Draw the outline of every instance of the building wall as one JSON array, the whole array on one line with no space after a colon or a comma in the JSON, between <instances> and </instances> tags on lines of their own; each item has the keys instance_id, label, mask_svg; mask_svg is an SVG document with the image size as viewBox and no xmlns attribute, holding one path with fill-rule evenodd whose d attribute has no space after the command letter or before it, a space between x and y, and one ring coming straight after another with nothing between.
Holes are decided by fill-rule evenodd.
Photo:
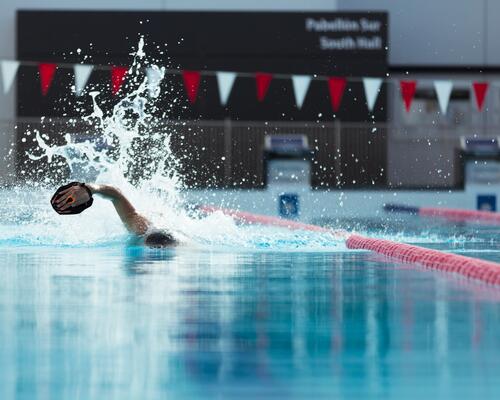
<instances>
[{"instance_id":1,"label":"building wall","mask_svg":"<svg viewBox=\"0 0 500 400\"><path fill-rule=\"evenodd\" d=\"M500 2L496 0L388 0L338 0L338 10L383 10L389 12L389 21L390 65L413 66L500 66L500 31L498 20L500 16Z\"/></svg>"},{"instance_id":2,"label":"building wall","mask_svg":"<svg viewBox=\"0 0 500 400\"><path fill-rule=\"evenodd\" d=\"M17 9L109 9L132 10L136 9L159 10L278 10L317 11L380 10L389 12L389 61L392 66L447 66L464 67L473 66L500 67L500 25L498 21L500 14L500 1L496 0L318 0L301 1L297 0L255 0L251 2L228 0L192 0L188 2L184 0L143 0L139 2L130 0L87 0L85 3L65 0L3 0L0 12L0 58L15 58L15 17ZM8 175L10 171L3 159L13 139L12 130L4 127L15 118L14 93L5 94L0 93L0 183Z\"/></svg>"},{"instance_id":3,"label":"building wall","mask_svg":"<svg viewBox=\"0 0 500 400\"><path fill-rule=\"evenodd\" d=\"M255 0L247 2L230 0L191 0L187 2L183 0L143 0L139 1L131 0L88 0L84 2L78 2L74 0L1 0L0 17L0 59L15 59L16 11L20 9L67 9L76 10L80 9L97 10L156 10L160 11L175 10L249 10L278 11L282 10L293 11L335 11L337 0L310 0L306 2L295 0ZM11 144L14 140L12 122L15 117L15 96L14 87L9 94L3 94L3 87L0 91L0 183L7 181L12 174L13 170L6 158Z\"/></svg>"}]
</instances>

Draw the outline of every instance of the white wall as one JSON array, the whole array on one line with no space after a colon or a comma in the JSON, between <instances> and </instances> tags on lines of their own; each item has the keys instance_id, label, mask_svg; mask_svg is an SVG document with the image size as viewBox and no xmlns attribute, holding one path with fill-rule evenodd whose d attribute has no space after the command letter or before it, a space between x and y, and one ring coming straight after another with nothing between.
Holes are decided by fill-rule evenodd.
<instances>
[{"instance_id":1,"label":"white wall","mask_svg":"<svg viewBox=\"0 0 500 400\"><path fill-rule=\"evenodd\" d=\"M389 60L391 65L402 65L467 66L500 65L500 0L495 0L338 0L338 10L381 10L389 12L389 32L390 56Z\"/></svg>"},{"instance_id":2,"label":"white wall","mask_svg":"<svg viewBox=\"0 0 500 400\"><path fill-rule=\"evenodd\" d=\"M500 1L496 0L486 0L485 12L487 20L487 30L486 43L485 43L487 50L487 63L493 65L500 66Z\"/></svg>"}]
</instances>

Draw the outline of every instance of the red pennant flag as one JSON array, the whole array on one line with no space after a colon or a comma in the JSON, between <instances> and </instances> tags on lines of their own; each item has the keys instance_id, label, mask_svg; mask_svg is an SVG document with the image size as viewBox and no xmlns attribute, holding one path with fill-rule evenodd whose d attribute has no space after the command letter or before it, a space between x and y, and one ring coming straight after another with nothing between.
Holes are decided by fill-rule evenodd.
<instances>
[{"instance_id":1,"label":"red pennant flag","mask_svg":"<svg viewBox=\"0 0 500 400\"><path fill-rule=\"evenodd\" d=\"M485 99L489 84L485 82L474 82L473 85L473 89L475 94L476 104L477 106L479 111L482 111Z\"/></svg>"},{"instance_id":2,"label":"red pennant flag","mask_svg":"<svg viewBox=\"0 0 500 400\"><path fill-rule=\"evenodd\" d=\"M125 76L129 68L125 67L117 66L112 66L111 69L112 94L115 95L118 93L122 86L124 81Z\"/></svg>"},{"instance_id":3,"label":"red pennant flag","mask_svg":"<svg viewBox=\"0 0 500 400\"><path fill-rule=\"evenodd\" d=\"M271 83L272 79L272 74L268 73L260 73L260 72L255 74L256 84L257 93L257 97L258 101L262 102L265 98Z\"/></svg>"},{"instance_id":4,"label":"red pennant flag","mask_svg":"<svg viewBox=\"0 0 500 400\"><path fill-rule=\"evenodd\" d=\"M53 79L57 66L56 64L48 63L40 63L38 67L39 71L41 87L42 94L43 96L47 95L49 89L52 83Z\"/></svg>"},{"instance_id":5,"label":"red pennant flag","mask_svg":"<svg viewBox=\"0 0 500 400\"><path fill-rule=\"evenodd\" d=\"M331 102L334 112L337 112L339 110L341 102L345 89L347 83L345 78L333 77L328 78L328 84Z\"/></svg>"},{"instance_id":6,"label":"red pennant flag","mask_svg":"<svg viewBox=\"0 0 500 400\"><path fill-rule=\"evenodd\" d=\"M400 81L400 88L402 96L405 106L407 112L409 112L411 107L411 106L416 90L417 81Z\"/></svg>"},{"instance_id":7,"label":"red pennant flag","mask_svg":"<svg viewBox=\"0 0 500 400\"><path fill-rule=\"evenodd\" d=\"M201 75L199 71L182 71L182 74L186 92L190 103L193 104L196 102L200 81Z\"/></svg>"}]
</instances>

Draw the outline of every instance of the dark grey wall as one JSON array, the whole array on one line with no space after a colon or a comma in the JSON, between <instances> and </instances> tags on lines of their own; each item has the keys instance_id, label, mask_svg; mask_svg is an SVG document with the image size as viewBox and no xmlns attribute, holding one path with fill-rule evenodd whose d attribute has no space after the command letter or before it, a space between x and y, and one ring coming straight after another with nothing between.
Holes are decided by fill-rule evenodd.
<instances>
[{"instance_id":1,"label":"dark grey wall","mask_svg":"<svg viewBox=\"0 0 500 400\"><path fill-rule=\"evenodd\" d=\"M73 10L144 10L157 11L180 10L224 10L283 11L322 11L331 12L336 10L336 0L310 0L306 2L294 0L254 0L250 1L238 0L139 0L87 0L83 2L60 0L0 0L0 57L6 59L14 59L16 42L15 38L16 16L17 10L26 9L54 10L58 9ZM9 181L13 172L11 160L5 162L11 143L15 138L11 123L15 117L15 89L4 95L0 83L0 184L5 181Z\"/></svg>"}]
</instances>

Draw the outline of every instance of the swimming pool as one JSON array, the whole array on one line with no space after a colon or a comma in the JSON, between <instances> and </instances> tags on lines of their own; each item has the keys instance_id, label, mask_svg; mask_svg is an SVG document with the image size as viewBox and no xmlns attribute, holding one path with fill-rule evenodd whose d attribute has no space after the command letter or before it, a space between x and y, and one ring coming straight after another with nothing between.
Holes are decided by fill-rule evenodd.
<instances>
[{"instance_id":1,"label":"swimming pool","mask_svg":"<svg viewBox=\"0 0 500 400\"><path fill-rule=\"evenodd\" d=\"M24 138L38 146L28 159L48 161L39 181L0 191L0 399L64 399L265 398L418 399L499 398L498 375L500 364L500 292L498 288L460 277L395 262L369 252L348 250L344 240L327 232L291 231L277 227L239 226L228 215L218 212L205 216L197 215L190 205L214 204L214 192L205 197L196 192L188 193L177 170L178 161L170 150L169 132L158 129L148 111L147 83L136 73L137 87L121 99L108 116L99 109L98 92L91 92L95 112L86 121L93 121L94 140L64 135L63 145L50 145L38 130L23 132ZM343 207L330 220L304 220L369 235L500 262L500 239L498 228L440 222L405 216L379 216L340 220ZM160 227L171 231L183 245L171 250L155 250L134 246L110 203L100 199L80 216L58 216L48 204L57 183L53 174L73 180L107 182L120 188L137 208ZM337 194L324 191L325 208L343 204ZM264 213L262 192L252 192L253 211ZM139 138L148 152L145 160L142 149L134 146ZM137 57L144 57L141 42ZM28 161L21 171L33 167Z\"/></svg>"},{"instance_id":2,"label":"swimming pool","mask_svg":"<svg viewBox=\"0 0 500 400\"><path fill-rule=\"evenodd\" d=\"M16 229L4 219L0 227L0 398L102 399L211 398L415 398L499 398L498 371L500 364L499 336L500 293L496 288L454 276L394 262L368 252L349 251L340 243L330 243L323 235L254 227L237 229L249 239L244 247L204 243L159 251L124 244L124 234L102 236L94 242L53 244L43 232L30 236L19 222ZM435 227L422 236L423 224L400 224L388 230L386 220L377 225L371 221L371 235L391 237L432 247L500 262L498 234L492 228L482 229L468 225ZM36 221L26 224L38 230Z\"/></svg>"}]
</instances>

